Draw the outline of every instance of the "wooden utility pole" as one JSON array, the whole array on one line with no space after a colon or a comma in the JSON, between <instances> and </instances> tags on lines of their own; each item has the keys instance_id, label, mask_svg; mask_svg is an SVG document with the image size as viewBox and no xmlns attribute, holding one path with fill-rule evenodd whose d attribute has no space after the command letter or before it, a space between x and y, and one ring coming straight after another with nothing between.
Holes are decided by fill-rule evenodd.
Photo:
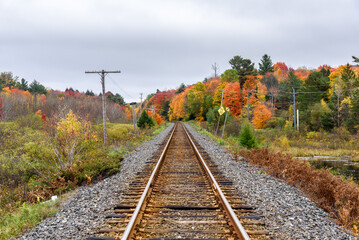
<instances>
[{"instance_id":1,"label":"wooden utility pole","mask_svg":"<svg viewBox=\"0 0 359 240\"><path fill-rule=\"evenodd\" d=\"M130 105L132 106L133 114L132 113L133 117L132 117L133 119L134 131L138 133L139 133L139 131L136 125L137 123L137 121L135 112L135 108L136 102L131 102Z\"/></svg>"},{"instance_id":2,"label":"wooden utility pole","mask_svg":"<svg viewBox=\"0 0 359 240\"><path fill-rule=\"evenodd\" d=\"M109 73L121 73L121 71L108 71L102 70L100 71L85 71L86 74L91 74L95 73L100 75L101 76L102 92L102 99L103 117L103 124L104 144L108 143L107 142L107 136L106 117L106 108L105 83L105 76Z\"/></svg>"}]
</instances>

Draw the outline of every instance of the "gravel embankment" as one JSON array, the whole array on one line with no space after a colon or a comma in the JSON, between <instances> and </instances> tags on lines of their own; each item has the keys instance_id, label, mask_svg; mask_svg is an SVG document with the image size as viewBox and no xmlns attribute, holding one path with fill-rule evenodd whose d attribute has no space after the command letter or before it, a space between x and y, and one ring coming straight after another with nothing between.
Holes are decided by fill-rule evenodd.
<instances>
[{"instance_id":1,"label":"gravel embankment","mask_svg":"<svg viewBox=\"0 0 359 240\"><path fill-rule=\"evenodd\" d=\"M347 239L359 239L358 238L344 232L342 228L329 219L328 213L320 208L306 197L304 193L294 187L290 186L276 178L262 172L259 168L251 166L249 163L244 161L238 162L234 160L234 156L226 151L225 148L210 140L205 136L198 133L190 126L186 124L189 130L195 139L216 163L221 171L223 171L227 178L233 181L237 190L247 204L256 207L259 214L263 215L268 228L274 235L275 239L328 239L332 240Z\"/></svg>"},{"instance_id":2,"label":"gravel embankment","mask_svg":"<svg viewBox=\"0 0 359 240\"><path fill-rule=\"evenodd\" d=\"M96 230L104 223L106 214L111 211L121 198L123 192L127 187L132 177L144 167L146 161L150 159L157 150L159 145L164 141L166 137L173 128L172 124L152 140L143 144L134 151L126 156L122 162L121 172L91 186L86 186L78 188L76 192L62 205L62 209L54 216L47 219L42 222L29 232L21 237L22 240L34 239L38 240L43 239L85 239L90 236L96 235Z\"/></svg>"}]
</instances>

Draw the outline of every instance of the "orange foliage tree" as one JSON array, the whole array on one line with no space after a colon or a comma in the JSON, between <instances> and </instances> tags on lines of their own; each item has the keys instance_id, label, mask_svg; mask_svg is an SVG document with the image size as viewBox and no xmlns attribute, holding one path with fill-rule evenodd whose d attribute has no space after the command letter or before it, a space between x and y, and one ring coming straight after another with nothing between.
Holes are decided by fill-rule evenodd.
<instances>
[{"instance_id":1,"label":"orange foliage tree","mask_svg":"<svg viewBox=\"0 0 359 240\"><path fill-rule=\"evenodd\" d=\"M180 120L185 118L187 114L186 108L185 107L187 103L187 101L186 97L188 93L192 87L187 87L184 91L176 95L175 96L172 100L170 104L169 117L169 119L170 121L175 120Z\"/></svg>"},{"instance_id":2,"label":"orange foliage tree","mask_svg":"<svg viewBox=\"0 0 359 240\"><path fill-rule=\"evenodd\" d=\"M156 122L157 125L159 125L163 122L163 118L156 112L155 113L151 111L148 112L149 117L153 118Z\"/></svg>"},{"instance_id":3,"label":"orange foliage tree","mask_svg":"<svg viewBox=\"0 0 359 240\"><path fill-rule=\"evenodd\" d=\"M266 121L272 117L272 113L270 109L265 105L264 104L260 104L254 109L253 114L253 118L252 122L257 129L262 129L265 125Z\"/></svg>"},{"instance_id":4,"label":"orange foliage tree","mask_svg":"<svg viewBox=\"0 0 359 240\"><path fill-rule=\"evenodd\" d=\"M241 106L241 99L240 86L239 82L235 82L233 83L229 83L224 87L223 98L223 104L230 109L231 114L234 116L238 116L241 112L242 111Z\"/></svg>"}]
</instances>

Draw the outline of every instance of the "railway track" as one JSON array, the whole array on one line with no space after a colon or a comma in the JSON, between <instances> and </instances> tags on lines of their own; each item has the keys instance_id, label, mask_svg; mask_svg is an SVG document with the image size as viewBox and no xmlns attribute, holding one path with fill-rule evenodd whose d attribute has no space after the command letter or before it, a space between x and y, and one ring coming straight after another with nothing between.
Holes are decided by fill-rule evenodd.
<instances>
[{"instance_id":1,"label":"railway track","mask_svg":"<svg viewBox=\"0 0 359 240\"><path fill-rule=\"evenodd\" d=\"M86 238L89 240L142 239L238 239L266 239L270 238L261 220L252 207L244 205L243 201L238 196L232 182L227 180L203 151L198 148L183 124L176 124L164 147L152 160L147 162L145 167L130 184L128 192L111 214L107 216L106 224L99 232L98 236Z\"/></svg>"}]
</instances>

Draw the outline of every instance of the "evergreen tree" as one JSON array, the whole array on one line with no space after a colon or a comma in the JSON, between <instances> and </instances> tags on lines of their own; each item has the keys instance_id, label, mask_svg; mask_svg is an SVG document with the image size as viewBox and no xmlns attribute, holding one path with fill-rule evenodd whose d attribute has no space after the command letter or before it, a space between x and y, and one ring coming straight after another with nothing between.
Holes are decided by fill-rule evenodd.
<instances>
[{"instance_id":1,"label":"evergreen tree","mask_svg":"<svg viewBox=\"0 0 359 240\"><path fill-rule=\"evenodd\" d=\"M154 126L155 124L154 120L148 116L147 111L142 111L141 115L137 123L137 126L140 128L150 128Z\"/></svg>"},{"instance_id":2,"label":"evergreen tree","mask_svg":"<svg viewBox=\"0 0 359 240\"><path fill-rule=\"evenodd\" d=\"M181 84L175 93L176 94L178 94L184 91L186 87L184 83L181 83Z\"/></svg>"},{"instance_id":3,"label":"evergreen tree","mask_svg":"<svg viewBox=\"0 0 359 240\"><path fill-rule=\"evenodd\" d=\"M261 63L259 63L259 72L261 75L265 75L267 73L272 72L274 71L273 64L271 60L270 55L269 57L266 53L265 56L264 54L261 60Z\"/></svg>"},{"instance_id":4,"label":"evergreen tree","mask_svg":"<svg viewBox=\"0 0 359 240\"><path fill-rule=\"evenodd\" d=\"M240 144L245 147L249 149L258 147L258 145L256 137L255 137L253 128L250 122L245 122L242 127L239 140Z\"/></svg>"},{"instance_id":5,"label":"evergreen tree","mask_svg":"<svg viewBox=\"0 0 359 240\"><path fill-rule=\"evenodd\" d=\"M319 102L323 99L327 102L329 101L328 96L329 91L330 87L330 81L329 77L323 75L323 71L316 71L318 72L313 72L309 74L308 78L306 79L302 88L303 92L309 92L312 94L303 94L299 96L298 97L299 102L301 103L301 108L305 108L314 103L318 103Z\"/></svg>"},{"instance_id":6,"label":"evergreen tree","mask_svg":"<svg viewBox=\"0 0 359 240\"><path fill-rule=\"evenodd\" d=\"M240 56L234 56L229 62L232 68L232 69L236 70L239 76L239 80L241 85L242 86L246 80L246 76L249 75L255 75L256 73L256 72L254 68L254 63L249 59L245 59Z\"/></svg>"},{"instance_id":7,"label":"evergreen tree","mask_svg":"<svg viewBox=\"0 0 359 240\"><path fill-rule=\"evenodd\" d=\"M296 91L297 91L301 89L302 87L302 83L300 79L295 75L293 71L290 71L288 74L286 79L282 81L279 85L279 90L278 100L280 100L281 106L285 107L286 105L287 107L289 106L289 102L292 102L293 100L293 96L291 93L295 87Z\"/></svg>"},{"instance_id":8,"label":"evergreen tree","mask_svg":"<svg viewBox=\"0 0 359 240\"><path fill-rule=\"evenodd\" d=\"M344 96L348 96L352 97L353 95L353 89L359 87L359 82L354 71L352 70L350 65L348 63L344 68L342 73L341 74L341 79L343 82L345 86L343 90L344 90Z\"/></svg>"},{"instance_id":9,"label":"evergreen tree","mask_svg":"<svg viewBox=\"0 0 359 240\"><path fill-rule=\"evenodd\" d=\"M168 114L170 107L170 102L171 101L167 100L163 102L161 106L161 116L165 117L165 118L168 122L169 118Z\"/></svg>"},{"instance_id":10,"label":"evergreen tree","mask_svg":"<svg viewBox=\"0 0 359 240\"><path fill-rule=\"evenodd\" d=\"M17 82L16 87L17 88L25 91L29 90L29 88L28 83L23 77L20 82Z\"/></svg>"},{"instance_id":11,"label":"evergreen tree","mask_svg":"<svg viewBox=\"0 0 359 240\"><path fill-rule=\"evenodd\" d=\"M354 56L351 57L355 60L352 61L356 63L359 64L359 58L358 58Z\"/></svg>"},{"instance_id":12,"label":"evergreen tree","mask_svg":"<svg viewBox=\"0 0 359 240\"><path fill-rule=\"evenodd\" d=\"M29 89L29 91L34 94L47 94L47 91L45 87L41 84L35 80L30 84Z\"/></svg>"},{"instance_id":13,"label":"evergreen tree","mask_svg":"<svg viewBox=\"0 0 359 240\"><path fill-rule=\"evenodd\" d=\"M118 104L123 105L125 104L125 102L123 98L120 94L116 93L115 95L111 94L108 95L107 98L112 101Z\"/></svg>"},{"instance_id":14,"label":"evergreen tree","mask_svg":"<svg viewBox=\"0 0 359 240\"><path fill-rule=\"evenodd\" d=\"M94 92L92 90L90 91L91 90L87 90L85 94L87 96L95 96Z\"/></svg>"}]
</instances>

